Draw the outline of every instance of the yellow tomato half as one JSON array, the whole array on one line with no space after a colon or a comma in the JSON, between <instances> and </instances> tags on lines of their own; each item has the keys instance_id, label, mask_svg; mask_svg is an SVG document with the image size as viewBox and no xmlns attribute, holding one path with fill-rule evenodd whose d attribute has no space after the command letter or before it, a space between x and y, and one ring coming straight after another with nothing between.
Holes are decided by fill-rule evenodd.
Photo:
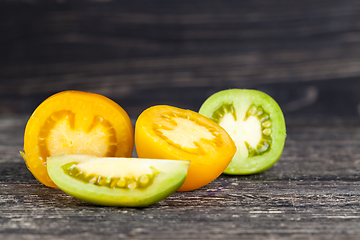
<instances>
[{"instance_id":1,"label":"yellow tomato half","mask_svg":"<svg viewBox=\"0 0 360 240\"><path fill-rule=\"evenodd\" d=\"M50 187L56 187L48 175L46 165L47 157L60 154L87 154L102 157L131 157L133 146L133 128L129 117L125 111L116 103L108 98L98 94L76 91L65 91L56 94L48 98L38 106L28 121L25 131L24 138L24 153L21 153L29 169L38 181Z\"/></svg>"},{"instance_id":2,"label":"yellow tomato half","mask_svg":"<svg viewBox=\"0 0 360 240\"><path fill-rule=\"evenodd\" d=\"M135 144L138 156L142 158L189 160L191 161L186 179L184 183L178 191L190 191L201 187L209 183L218 177L226 168L230 162L236 151L236 147L231 138L224 129L209 119L193 111L178 108L164 105L147 108L138 118L135 128Z\"/></svg>"}]
</instances>

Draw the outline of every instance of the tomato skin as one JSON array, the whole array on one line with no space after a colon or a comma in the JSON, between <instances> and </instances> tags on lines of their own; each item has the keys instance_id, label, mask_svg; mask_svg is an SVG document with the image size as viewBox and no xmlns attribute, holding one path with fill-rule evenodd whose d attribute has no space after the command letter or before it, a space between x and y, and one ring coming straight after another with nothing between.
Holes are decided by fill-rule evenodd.
<instances>
[{"instance_id":1,"label":"tomato skin","mask_svg":"<svg viewBox=\"0 0 360 240\"><path fill-rule=\"evenodd\" d=\"M142 158L163 159L186 160L191 161L187 177L184 184L177 191L190 191L201 187L216 179L227 167L236 151L235 145L231 138L224 129L206 117L192 111L164 105L159 105L146 109L138 118L135 128L135 145L138 156ZM200 143L199 145L203 147L202 151L194 149L187 150L182 146L172 143L172 141L161 136L155 126L163 126L169 130L168 122L161 117L166 115L183 116L185 123L189 118L194 124L194 128L198 125L202 128L209 129L217 134L213 143L207 143L201 139L205 136L197 135L190 131L186 132L179 141L185 138L198 138Z\"/></svg>"},{"instance_id":2,"label":"tomato skin","mask_svg":"<svg viewBox=\"0 0 360 240\"><path fill-rule=\"evenodd\" d=\"M98 94L78 91L64 91L51 96L41 103L35 110L28 121L25 129L24 138L24 153L21 153L29 169L37 180L49 187L56 187L47 173L46 164L47 157L60 154L75 154L77 153L94 155L100 157L106 156L111 157L130 157L132 153L133 143L133 128L129 117L123 108L113 101L106 97Z\"/></svg>"}]
</instances>

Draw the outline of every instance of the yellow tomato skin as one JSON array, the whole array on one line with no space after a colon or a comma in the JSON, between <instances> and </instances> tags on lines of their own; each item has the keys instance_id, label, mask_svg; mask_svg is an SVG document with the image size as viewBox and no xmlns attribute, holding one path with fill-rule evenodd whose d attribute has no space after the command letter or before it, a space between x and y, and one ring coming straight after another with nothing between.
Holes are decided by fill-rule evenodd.
<instances>
[{"instance_id":1,"label":"yellow tomato skin","mask_svg":"<svg viewBox=\"0 0 360 240\"><path fill-rule=\"evenodd\" d=\"M177 191L190 191L201 187L216 179L224 170L230 162L236 151L236 147L231 138L225 130L211 120L191 110L187 110L165 105L159 105L148 108L140 114L137 120L135 128L135 144L138 157L143 158L164 159L187 160L191 161L186 179L184 183ZM196 145L191 143L195 138ZM171 133L175 128L175 134ZM183 124L188 126L181 126Z\"/></svg>"},{"instance_id":2,"label":"yellow tomato skin","mask_svg":"<svg viewBox=\"0 0 360 240\"><path fill-rule=\"evenodd\" d=\"M100 157L131 157L133 146L133 128L129 117L123 108L113 101L106 97L98 94L78 91L64 91L53 95L48 98L37 107L29 119L26 126L24 136L24 152L21 153L29 169L36 179L45 185L51 187L57 187L50 178L47 172L46 163L47 157L60 154L88 154Z\"/></svg>"}]
</instances>

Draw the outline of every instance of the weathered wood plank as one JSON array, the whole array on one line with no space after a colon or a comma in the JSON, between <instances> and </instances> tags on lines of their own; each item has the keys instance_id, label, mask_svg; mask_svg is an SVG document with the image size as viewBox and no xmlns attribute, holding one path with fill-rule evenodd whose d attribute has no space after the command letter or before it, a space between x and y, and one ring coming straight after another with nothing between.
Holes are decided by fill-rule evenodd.
<instances>
[{"instance_id":1,"label":"weathered wood plank","mask_svg":"<svg viewBox=\"0 0 360 240\"><path fill-rule=\"evenodd\" d=\"M130 114L135 117L150 104L167 103L196 110L206 97L217 90L231 87L264 89L272 93L289 112L304 110L308 113L315 112L356 115L360 100L358 93L360 72L359 68L360 58L360 6L358 0L333 1L255 1L187 1L175 2L153 1L141 4L127 1L58 1L52 0L20 1L0 1L0 94L3 103L0 107L0 113L29 113L46 97L56 92L69 89L97 92L119 101L126 106L135 105L138 109ZM315 97L300 102L292 96L305 96L310 89ZM179 94L189 99L179 99ZM312 106L311 111L306 111L307 106Z\"/></svg>"},{"instance_id":2,"label":"weathered wood plank","mask_svg":"<svg viewBox=\"0 0 360 240\"><path fill-rule=\"evenodd\" d=\"M274 167L263 173L250 176L229 176L223 175L213 182L202 188L192 192L176 193L164 200L147 208L117 208L96 206L75 199L56 189L47 188L36 181L29 172L17 151L22 148L22 135L27 116L14 117L0 118L0 144L1 148L0 169L0 239L76 239L80 238L103 239L233 239L243 238L254 239L359 239L360 235L359 225L360 221L360 120L356 118L297 117L287 119L288 136L283 155Z\"/></svg>"},{"instance_id":3,"label":"weathered wood plank","mask_svg":"<svg viewBox=\"0 0 360 240\"><path fill-rule=\"evenodd\" d=\"M1 1L0 6L0 239L129 239L356 239L360 239L360 120L356 116L360 111L359 81L360 45L360 6L358 1L250 1L184 1L180 3L161 1L144 2L114 1ZM114 99L127 110L133 119L146 107L155 104L167 104L197 110L206 97L218 90L231 87L256 88L267 92L279 102L286 115L288 136L283 156L274 167L263 173L250 176L222 176L206 186L193 192L177 193L150 207L142 209L99 207L77 200L56 189L50 189L38 183L27 169L18 151L22 149L22 140L26 120L37 105L52 93L69 89L97 92ZM27 114L19 117L18 112Z\"/></svg>"}]
</instances>

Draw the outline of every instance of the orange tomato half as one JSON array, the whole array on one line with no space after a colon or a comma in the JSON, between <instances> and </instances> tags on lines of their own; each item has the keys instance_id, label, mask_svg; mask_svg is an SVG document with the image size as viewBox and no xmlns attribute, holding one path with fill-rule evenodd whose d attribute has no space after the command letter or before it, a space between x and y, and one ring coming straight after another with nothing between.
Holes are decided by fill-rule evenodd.
<instances>
[{"instance_id":1,"label":"orange tomato half","mask_svg":"<svg viewBox=\"0 0 360 240\"><path fill-rule=\"evenodd\" d=\"M56 94L48 98L38 106L28 121L25 131L24 138L24 152L21 153L29 169L38 181L50 187L56 187L48 175L46 165L47 157L60 154L87 154L102 157L131 157L133 146L133 128L129 117L125 111L116 103L108 98L98 94L76 91L65 91Z\"/></svg>"},{"instance_id":2,"label":"orange tomato half","mask_svg":"<svg viewBox=\"0 0 360 240\"><path fill-rule=\"evenodd\" d=\"M236 147L231 138L224 129L209 119L193 111L178 108L164 105L147 108L138 118L135 128L135 144L138 156L142 158L164 159L191 160L186 180L178 191L190 191L201 187L209 183L218 177L226 168L230 162L236 151Z\"/></svg>"}]
</instances>

